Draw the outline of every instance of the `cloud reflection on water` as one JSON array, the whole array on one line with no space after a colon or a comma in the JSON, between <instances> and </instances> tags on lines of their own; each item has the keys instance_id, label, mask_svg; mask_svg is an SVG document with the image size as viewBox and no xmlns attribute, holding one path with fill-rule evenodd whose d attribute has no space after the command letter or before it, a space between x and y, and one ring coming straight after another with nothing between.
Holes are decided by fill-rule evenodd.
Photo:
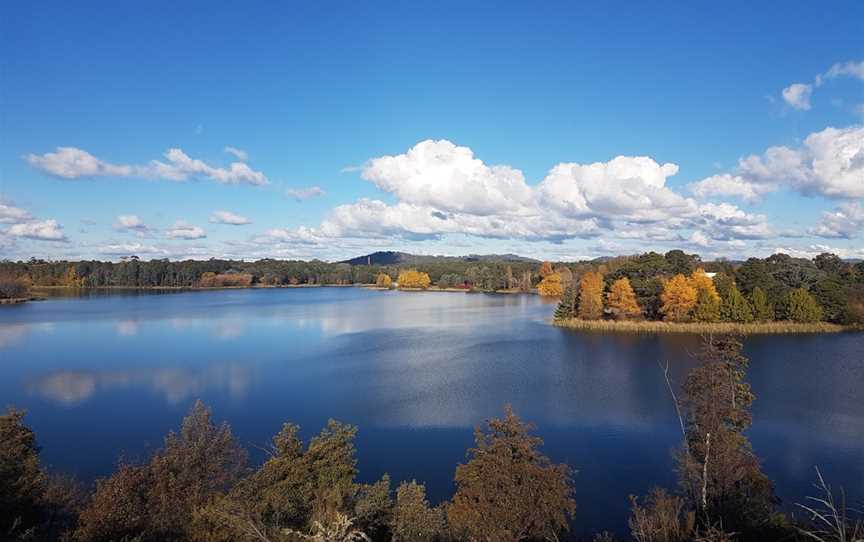
<instances>
[{"instance_id":1,"label":"cloud reflection on water","mask_svg":"<svg viewBox=\"0 0 864 542\"><path fill-rule=\"evenodd\" d=\"M54 324L50 322L43 322L38 324L20 323L0 325L0 348L8 347L17 343L36 330L40 330L48 333L52 332L54 328Z\"/></svg>"},{"instance_id":2,"label":"cloud reflection on water","mask_svg":"<svg viewBox=\"0 0 864 542\"><path fill-rule=\"evenodd\" d=\"M159 394L170 404L177 404L187 399L201 395L204 391L225 391L232 399L241 399L245 397L250 386L251 372L248 366L237 364L215 364L202 369L190 368L149 368L120 371L72 371L62 370L48 374L29 383L27 387L29 392L65 406L74 406L85 402L98 392L128 388L149 389Z\"/></svg>"}]
</instances>

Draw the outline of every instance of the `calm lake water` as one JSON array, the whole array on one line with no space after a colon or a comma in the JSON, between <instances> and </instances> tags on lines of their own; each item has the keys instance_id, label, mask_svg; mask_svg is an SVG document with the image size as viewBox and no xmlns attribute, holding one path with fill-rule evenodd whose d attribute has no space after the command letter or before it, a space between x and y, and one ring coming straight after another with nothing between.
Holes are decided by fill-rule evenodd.
<instances>
[{"instance_id":1,"label":"calm lake water","mask_svg":"<svg viewBox=\"0 0 864 542\"><path fill-rule=\"evenodd\" d=\"M434 502L450 496L454 469L472 443L472 427L511 403L520 416L535 423L548 455L577 469L577 532L625 529L629 494L643 494L653 485L673 486L671 451L681 442L676 418L658 362L668 360L677 383L694 363L689 354L699 346L695 337L586 334L558 329L547 324L554 306L535 296L386 292L352 288L317 288L168 293L124 293L56 298L26 305L0 307L0 404L27 408L48 466L90 480L111 471L119 456L139 458L160 445L165 432L175 427L195 399L202 398L249 448L264 445L286 420L301 424L305 439L317 433L330 417L360 426L357 442L361 480L374 480L387 471L395 481L414 478L425 482ZM785 504L802 500L810 491L817 464L834 485L844 485L849 494L864 500L864 334L753 337L746 340L745 349L751 360L749 379L757 396L750 439Z\"/></svg>"}]
</instances>

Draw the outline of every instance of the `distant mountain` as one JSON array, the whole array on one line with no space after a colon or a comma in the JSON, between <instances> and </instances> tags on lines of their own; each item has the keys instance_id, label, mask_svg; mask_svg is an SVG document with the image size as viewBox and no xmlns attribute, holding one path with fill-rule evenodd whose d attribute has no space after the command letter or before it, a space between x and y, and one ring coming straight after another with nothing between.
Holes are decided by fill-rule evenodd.
<instances>
[{"instance_id":1,"label":"distant mountain","mask_svg":"<svg viewBox=\"0 0 864 542\"><path fill-rule=\"evenodd\" d=\"M452 261L481 262L525 262L540 263L534 259L512 254L500 254L456 256L443 256L417 255L408 253L391 251L381 251L339 262L354 265L417 265L425 263L445 262Z\"/></svg>"}]
</instances>

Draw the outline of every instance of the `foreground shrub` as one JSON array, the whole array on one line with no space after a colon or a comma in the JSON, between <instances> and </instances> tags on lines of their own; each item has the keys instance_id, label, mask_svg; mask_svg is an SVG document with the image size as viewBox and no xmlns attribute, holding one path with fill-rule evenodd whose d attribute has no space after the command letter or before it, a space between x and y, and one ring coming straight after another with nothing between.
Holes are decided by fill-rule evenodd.
<instances>
[{"instance_id":1,"label":"foreground shrub","mask_svg":"<svg viewBox=\"0 0 864 542\"><path fill-rule=\"evenodd\" d=\"M148 508L148 498L152 482L148 467L140 465L121 465L111 477L97 481L96 490L86 507L82 511L79 518L79 526L75 533L75 540L85 542L107 542L113 540L133 539L137 537L142 540L150 540L152 530Z\"/></svg>"},{"instance_id":2,"label":"foreground shrub","mask_svg":"<svg viewBox=\"0 0 864 542\"><path fill-rule=\"evenodd\" d=\"M841 490L838 498L822 477L821 472L817 469L817 481L815 485L819 493L818 497L807 497L807 504L796 504L807 513L809 522L798 529L809 539L819 542L859 542L864 540L864 510L855 510L848 506L845 493Z\"/></svg>"},{"instance_id":3,"label":"foreground shrub","mask_svg":"<svg viewBox=\"0 0 864 542\"><path fill-rule=\"evenodd\" d=\"M393 542L432 542L443 537L446 530L446 517L443 508L430 508L429 503L426 499L425 486L412 480L409 484L404 482L396 489L396 500L393 512L391 528Z\"/></svg>"},{"instance_id":4,"label":"foreground shrub","mask_svg":"<svg viewBox=\"0 0 864 542\"><path fill-rule=\"evenodd\" d=\"M33 431L23 423L24 411L12 409L0 417L0 535L10 532L21 533L33 530L42 521L44 513L42 499L45 489L46 478L39 463L39 451Z\"/></svg>"},{"instance_id":5,"label":"foreground shrub","mask_svg":"<svg viewBox=\"0 0 864 542\"><path fill-rule=\"evenodd\" d=\"M543 440L530 435L531 426L521 421L508 405L503 419L488 420L486 431L475 429L475 447L469 450L470 461L457 467L455 478L457 490L448 509L448 523L455 533L473 540L493 542L514 542L526 539L555 539L561 531L566 530L575 510L570 468L564 464L555 465L538 450Z\"/></svg>"},{"instance_id":6,"label":"foreground shrub","mask_svg":"<svg viewBox=\"0 0 864 542\"><path fill-rule=\"evenodd\" d=\"M638 498L631 496L631 516L628 522L633 539L637 542L687 542L691 540L695 530L696 523L695 512L688 508L686 501L682 497L668 495L664 489L654 488L640 505Z\"/></svg>"},{"instance_id":7,"label":"foreground shrub","mask_svg":"<svg viewBox=\"0 0 864 542\"><path fill-rule=\"evenodd\" d=\"M74 526L83 498L83 493L78 483L72 477L49 476L40 464L39 451L34 432L23 423L24 411L12 409L0 416L0 540L51 540L66 537Z\"/></svg>"},{"instance_id":8,"label":"foreground shrub","mask_svg":"<svg viewBox=\"0 0 864 542\"><path fill-rule=\"evenodd\" d=\"M180 433L169 433L162 448L144 465L124 465L111 477L98 483L95 494L81 514L80 524L75 534L77 540L94 542L137 538L142 541L155 540L191 540L196 538L195 525L192 520L194 512L231 487L243 472L246 461L246 453L235 440L228 425L215 426L211 421L210 410L198 400L183 421Z\"/></svg>"}]
</instances>

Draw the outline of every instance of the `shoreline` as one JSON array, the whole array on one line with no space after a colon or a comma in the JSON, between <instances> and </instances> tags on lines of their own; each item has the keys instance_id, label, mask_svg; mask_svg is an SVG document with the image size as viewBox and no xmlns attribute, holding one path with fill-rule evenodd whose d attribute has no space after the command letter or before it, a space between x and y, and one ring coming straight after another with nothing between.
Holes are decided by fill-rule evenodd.
<instances>
[{"instance_id":1,"label":"shoreline","mask_svg":"<svg viewBox=\"0 0 864 542\"><path fill-rule=\"evenodd\" d=\"M45 300L45 298L36 296L28 296L30 297L14 298L6 298L0 299L0 305L13 305L25 303L29 302Z\"/></svg>"},{"instance_id":2,"label":"shoreline","mask_svg":"<svg viewBox=\"0 0 864 542\"><path fill-rule=\"evenodd\" d=\"M800 323L785 321L750 323L717 322L713 323L690 322L640 321L584 320L572 318L552 320L552 325L563 328L596 332L629 333L638 333L653 334L657 333L676 334L696 334L711 333L724 334L728 333L746 335L789 334L836 333L852 331L861 331L861 328L824 322L810 323Z\"/></svg>"},{"instance_id":3,"label":"shoreline","mask_svg":"<svg viewBox=\"0 0 864 542\"><path fill-rule=\"evenodd\" d=\"M78 290L87 291L110 290L154 290L199 291L237 289L267 289L300 288L341 287L365 287L370 285L362 284L299 284L293 285L289 284L287 285L261 285L239 286L147 286L98 286L94 287L86 286L79 287L69 286L33 286L32 290Z\"/></svg>"},{"instance_id":4,"label":"shoreline","mask_svg":"<svg viewBox=\"0 0 864 542\"><path fill-rule=\"evenodd\" d=\"M50 286L32 286L33 290L44 290L53 291L64 290L97 291L101 290L160 291L205 291L226 290L259 289L328 288L361 288L375 290L389 290L411 292L438 292L461 293L482 293L511 295L516 294L522 294L537 295L536 290L526 292L517 290L508 290L504 289L491 291L459 288L444 288L430 287L425 289L419 288L381 288L374 284L359 283L351 284L305 284L271 285L227 286L214 286L210 287L194 286L98 286L94 287L86 286L79 287L54 285ZM43 298L34 298L28 300L34 300Z\"/></svg>"}]
</instances>

